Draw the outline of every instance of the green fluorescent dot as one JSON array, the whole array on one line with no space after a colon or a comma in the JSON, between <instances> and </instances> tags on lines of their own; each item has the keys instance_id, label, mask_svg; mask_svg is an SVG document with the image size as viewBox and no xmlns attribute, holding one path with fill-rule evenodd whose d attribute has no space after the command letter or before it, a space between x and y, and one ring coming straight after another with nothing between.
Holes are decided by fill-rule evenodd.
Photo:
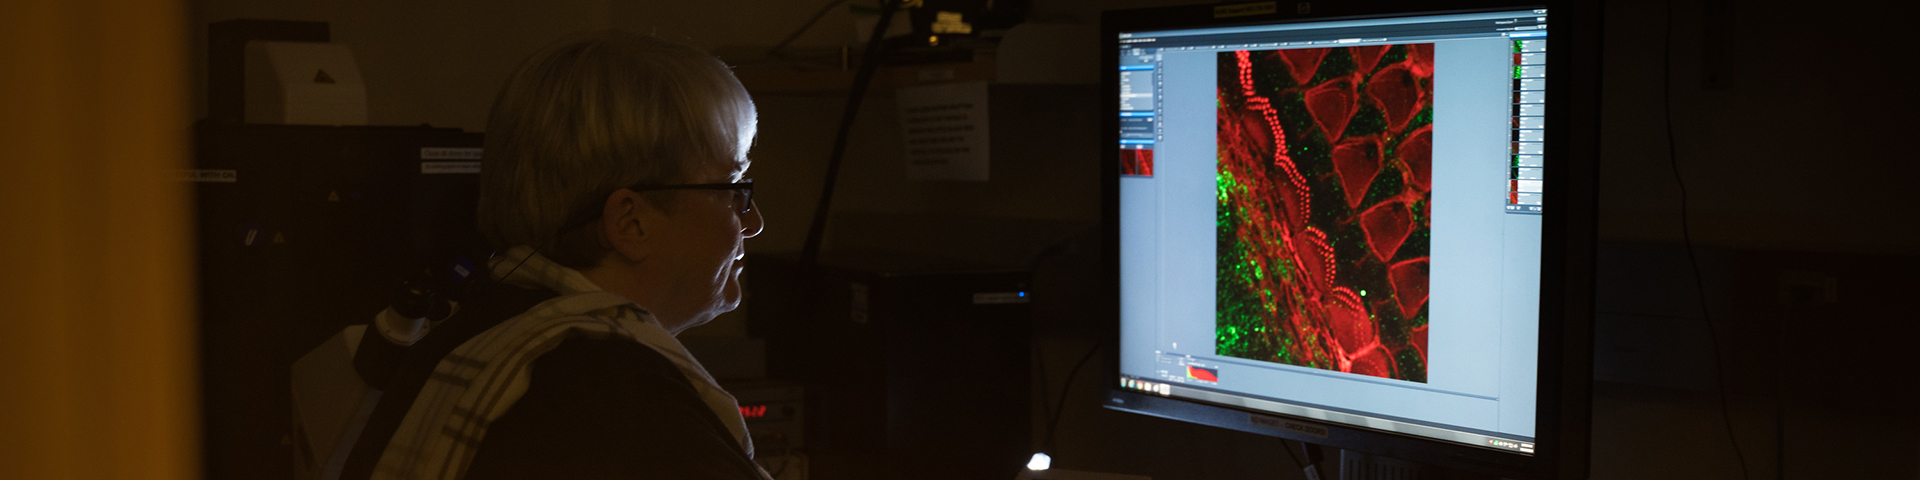
<instances>
[{"instance_id":1,"label":"green fluorescent dot","mask_svg":"<svg viewBox=\"0 0 1920 480\"><path fill-rule=\"evenodd\" d=\"M1363 289L1359 291L1359 295L1363 297L1365 297L1367 294L1366 290Z\"/></svg>"}]
</instances>

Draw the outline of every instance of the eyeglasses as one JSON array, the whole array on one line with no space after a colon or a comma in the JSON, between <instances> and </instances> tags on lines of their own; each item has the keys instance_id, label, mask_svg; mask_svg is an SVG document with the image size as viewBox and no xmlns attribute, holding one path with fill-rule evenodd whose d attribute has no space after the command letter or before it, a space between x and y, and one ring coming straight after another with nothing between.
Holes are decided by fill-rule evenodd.
<instances>
[{"instance_id":1,"label":"eyeglasses","mask_svg":"<svg viewBox=\"0 0 1920 480\"><path fill-rule=\"evenodd\" d=\"M691 189L702 190L734 190L738 208L737 213L742 214L749 213L753 207L753 181L734 183L686 184L651 185L639 184L627 187L626 189L636 192Z\"/></svg>"},{"instance_id":2,"label":"eyeglasses","mask_svg":"<svg viewBox=\"0 0 1920 480\"><path fill-rule=\"evenodd\" d=\"M738 214L746 214L753 210L753 181L733 183L689 184L672 184L658 185L638 184L624 188L636 192L675 190L733 190ZM564 234L585 226L601 217L601 210L597 208L586 208L576 213L560 230Z\"/></svg>"}]
</instances>

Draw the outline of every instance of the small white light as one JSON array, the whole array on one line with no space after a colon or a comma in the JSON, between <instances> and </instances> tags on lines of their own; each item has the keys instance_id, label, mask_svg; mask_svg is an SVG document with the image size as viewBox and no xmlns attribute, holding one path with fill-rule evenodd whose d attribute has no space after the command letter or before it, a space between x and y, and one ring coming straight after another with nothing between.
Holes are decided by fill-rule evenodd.
<instances>
[{"instance_id":1,"label":"small white light","mask_svg":"<svg viewBox=\"0 0 1920 480\"><path fill-rule=\"evenodd\" d=\"M1028 463L1027 468L1034 471L1043 471L1050 468L1051 459L1046 453L1035 453Z\"/></svg>"}]
</instances>

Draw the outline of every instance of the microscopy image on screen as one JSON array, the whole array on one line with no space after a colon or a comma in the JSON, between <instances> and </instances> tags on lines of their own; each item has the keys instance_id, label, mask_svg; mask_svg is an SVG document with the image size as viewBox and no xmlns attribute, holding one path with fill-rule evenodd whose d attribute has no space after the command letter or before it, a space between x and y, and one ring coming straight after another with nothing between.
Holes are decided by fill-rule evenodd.
<instances>
[{"instance_id":1,"label":"microscopy image on screen","mask_svg":"<svg viewBox=\"0 0 1920 480\"><path fill-rule=\"evenodd\" d=\"M1432 43L1276 50L1223 52L1218 55L1216 353L1222 355L1423 383L1427 380L1427 317L1434 64Z\"/></svg>"}]
</instances>

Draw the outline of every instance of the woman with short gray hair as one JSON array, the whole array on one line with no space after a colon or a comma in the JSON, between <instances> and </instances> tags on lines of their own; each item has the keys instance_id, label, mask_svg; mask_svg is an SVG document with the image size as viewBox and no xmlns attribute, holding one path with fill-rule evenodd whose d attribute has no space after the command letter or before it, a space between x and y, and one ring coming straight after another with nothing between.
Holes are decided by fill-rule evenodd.
<instances>
[{"instance_id":1,"label":"woman with short gray hair","mask_svg":"<svg viewBox=\"0 0 1920 480\"><path fill-rule=\"evenodd\" d=\"M521 66L502 90L492 110L487 132L479 214L481 230L495 245L534 245L552 260L573 268L591 268L607 250L590 230L561 231L571 217L602 202L609 192L633 184L678 182L719 167L730 182L740 180L750 164L746 154L757 130L754 104L728 69L711 56L687 46L645 36L604 33L550 47Z\"/></svg>"},{"instance_id":2,"label":"woman with short gray hair","mask_svg":"<svg viewBox=\"0 0 1920 480\"><path fill-rule=\"evenodd\" d=\"M603 32L566 40L536 53L516 69L495 101L488 126L480 183L479 230L499 249L488 265L498 283L477 291L447 323L475 331L435 365L372 469L372 478L768 478L753 461L753 446L735 402L673 337L738 306L745 240L759 234L763 224L745 174L757 116L747 92L721 61L690 47L642 35Z\"/></svg>"}]
</instances>

